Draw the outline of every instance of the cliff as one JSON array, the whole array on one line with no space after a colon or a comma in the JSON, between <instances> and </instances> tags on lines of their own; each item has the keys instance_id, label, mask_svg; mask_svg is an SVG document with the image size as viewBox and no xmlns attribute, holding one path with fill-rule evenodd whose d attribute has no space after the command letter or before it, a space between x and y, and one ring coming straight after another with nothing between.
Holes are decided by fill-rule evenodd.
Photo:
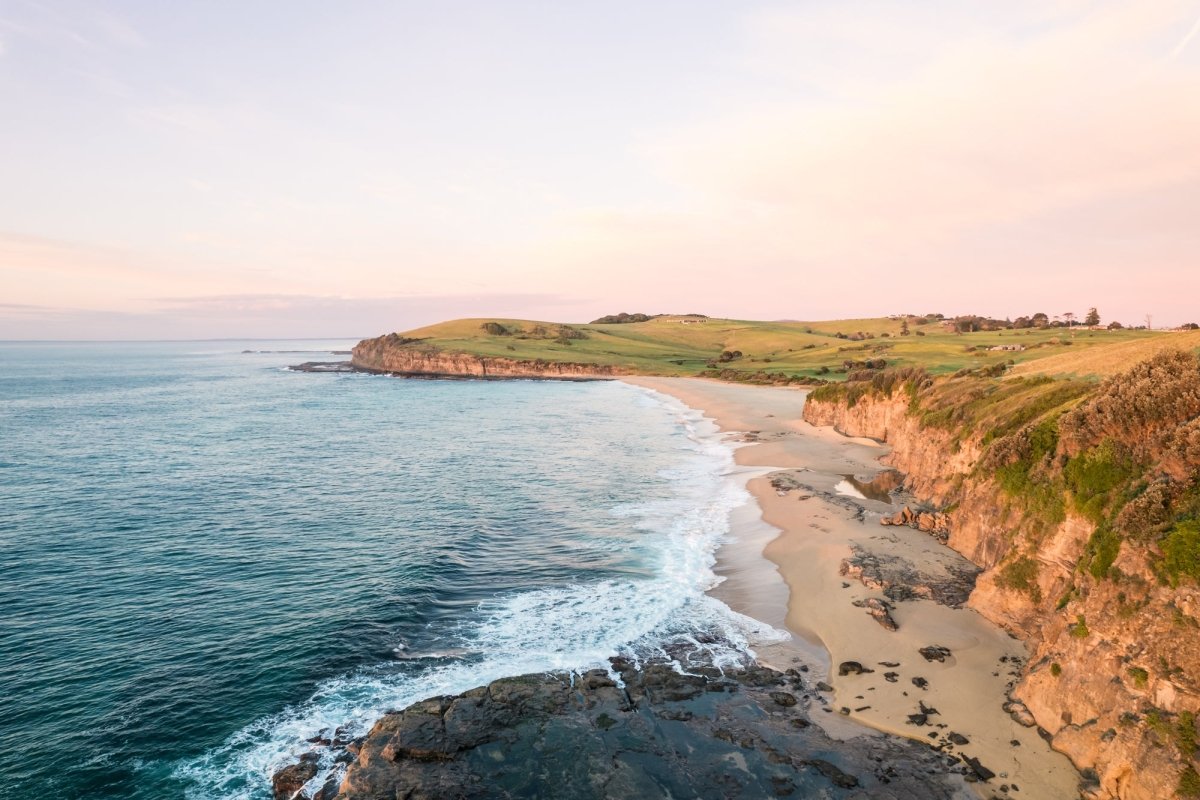
<instances>
[{"instance_id":1,"label":"cliff","mask_svg":"<svg viewBox=\"0 0 1200 800\"><path fill-rule=\"evenodd\" d=\"M967 604L1026 642L1032 655L1014 692L1056 748L1067 755L1093 784L1091 796L1135 800L1200 796L1200 779L1196 772L1196 714L1200 709L1200 573L1197 476L1200 472L1200 361L1181 353L1155 359L1101 385L1043 379L992 379L970 374L935 381L917 373L813 392L803 414L808 422L887 442L892 448L885 462L906 474L906 485L921 499L949 516L949 545L984 569Z\"/></svg>"},{"instance_id":2,"label":"cliff","mask_svg":"<svg viewBox=\"0 0 1200 800\"><path fill-rule=\"evenodd\" d=\"M546 379L569 380L605 379L632 373L628 370L614 366L565 361L531 360L486 356L450 351L393 334L361 341L352 349L351 364L356 368L365 371L416 377L467 377L483 379Z\"/></svg>"}]
</instances>

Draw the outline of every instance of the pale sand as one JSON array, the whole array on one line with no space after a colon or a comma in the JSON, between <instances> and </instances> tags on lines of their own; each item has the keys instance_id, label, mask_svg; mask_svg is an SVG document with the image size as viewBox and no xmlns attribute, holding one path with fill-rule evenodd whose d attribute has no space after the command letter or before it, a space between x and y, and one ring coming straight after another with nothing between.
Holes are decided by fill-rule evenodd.
<instances>
[{"instance_id":1,"label":"pale sand","mask_svg":"<svg viewBox=\"0 0 1200 800\"><path fill-rule=\"evenodd\" d=\"M879 526L880 515L897 509L880 501L845 497L844 473L867 479L882 470L878 460L888 449L872 440L847 438L830 429L813 427L800 418L806 393L796 389L739 385L691 378L624 378L629 383L667 394L712 418L724 433L758 432L759 442L738 448L734 457L758 503L734 513L734 544L721 550L717 572L727 580L712 593L740 612L793 633L793 643L758 653L763 660L784 668L799 659L811 665L810 685L823 678L834 687L827 714L814 704L813 719L839 738L863 733L856 723L934 744L953 731L971 740L952 751L976 757L997 775L987 787L989 797L1003 784L1020 787L1012 796L1049 800L1078 797L1078 775L1066 757L1056 752L1032 729L1019 726L1002 708L1015 668L1001 658L1027 655L1023 645L970 609L953 609L924 599L896 603L893 615L900 630L888 631L851 601L883 596L838 573L853 544L879 554L894 553L932 569L958 556L926 534L907 528ZM788 469L805 488L779 494L765 475ZM829 665L853 660L876 672L839 678ZM944 663L925 661L918 648L941 644L953 653ZM908 715L918 713L918 700L938 711L923 728L908 723ZM918 676L929 680L928 690L920 690L911 681ZM895 683L883 679L888 670L900 674ZM897 668L885 668L878 662L900 662Z\"/></svg>"}]
</instances>

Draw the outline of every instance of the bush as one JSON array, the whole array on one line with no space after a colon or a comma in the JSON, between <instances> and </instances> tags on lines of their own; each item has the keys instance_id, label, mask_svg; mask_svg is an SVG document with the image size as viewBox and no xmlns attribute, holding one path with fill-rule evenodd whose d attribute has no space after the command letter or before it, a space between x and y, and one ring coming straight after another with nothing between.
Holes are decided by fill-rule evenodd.
<instances>
[{"instance_id":1,"label":"bush","mask_svg":"<svg viewBox=\"0 0 1200 800\"><path fill-rule=\"evenodd\" d=\"M580 340L588 338L585 332L566 325L559 325L555 332L557 341L570 340Z\"/></svg>"},{"instance_id":2,"label":"bush","mask_svg":"<svg viewBox=\"0 0 1200 800\"><path fill-rule=\"evenodd\" d=\"M480 326L483 331L489 335L498 336L507 336L512 334L504 325L496 322L490 321L484 323Z\"/></svg>"},{"instance_id":3,"label":"bush","mask_svg":"<svg viewBox=\"0 0 1200 800\"><path fill-rule=\"evenodd\" d=\"M1145 669L1137 667L1129 667L1127 673L1132 680L1135 687L1139 689L1145 689L1148 684L1149 673Z\"/></svg>"},{"instance_id":4,"label":"bush","mask_svg":"<svg viewBox=\"0 0 1200 800\"><path fill-rule=\"evenodd\" d=\"M622 312L615 315L607 315L592 321L590 324L624 324L644 322L649 321L652 317L642 313L637 313L631 314Z\"/></svg>"},{"instance_id":5,"label":"bush","mask_svg":"<svg viewBox=\"0 0 1200 800\"><path fill-rule=\"evenodd\" d=\"M1086 638L1090 635L1090 631L1087 626L1084 615L1077 615L1076 622L1069 627L1069 632L1072 637L1082 639Z\"/></svg>"},{"instance_id":6,"label":"bush","mask_svg":"<svg viewBox=\"0 0 1200 800\"><path fill-rule=\"evenodd\" d=\"M1060 664L1056 662L1052 662L1050 666L1050 672L1053 677L1057 677L1061 676L1062 672L1062 668Z\"/></svg>"},{"instance_id":7,"label":"bush","mask_svg":"<svg viewBox=\"0 0 1200 800\"><path fill-rule=\"evenodd\" d=\"M1003 567L997 576L996 583L1004 588L1025 593L1036 603L1040 603L1042 596L1037 580L1039 572L1039 565L1036 560L1028 556L1021 556Z\"/></svg>"},{"instance_id":8,"label":"bush","mask_svg":"<svg viewBox=\"0 0 1200 800\"><path fill-rule=\"evenodd\" d=\"M1078 452L1110 439L1127 444L1135 461L1153 464L1161 453L1166 439L1176 433L1177 429L1200 415L1200 359L1191 353L1168 351L1157 355L1120 374L1106 380L1091 399L1064 415L1060 427L1068 452Z\"/></svg>"},{"instance_id":9,"label":"bush","mask_svg":"<svg viewBox=\"0 0 1200 800\"><path fill-rule=\"evenodd\" d=\"M1104 514L1110 502L1110 492L1129 483L1137 471L1128 456L1119 452L1110 438L1097 446L1081 453L1069 461L1064 469L1064 477L1068 487L1073 492L1075 508L1098 525L1104 518Z\"/></svg>"},{"instance_id":10,"label":"bush","mask_svg":"<svg viewBox=\"0 0 1200 800\"><path fill-rule=\"evenodd\" d=\"M1183 757L1191 759L1197 747L1197 738L1196 721L1194 713L1190 711L1181 711L1176 722L1174 740Z\"/></svg>"},{"instance_id":11,"label":"bush","mask_svg":"<svg viewBox=\"0 0 1200 800\"><path fill-rule=\"evenodd\" d=\"M1058 444L1057 420L1048 419L997 442L989 456L989 463L1000 463L994 467L996 478L1002 489L1012 497L1021 501L1022 508L1026 513L1048 525L1059 525L1065 518L1064 487L1060 479L1052 474L1051 461Z\"/></svg>"},{"instance_id":12,"label":"bush","mask_svg":"<svg viewBox=\"0 0 1200 800\"><path fill-rule=\"evenodd\" d=\"M1192 765L1188 765L1184 770L1180 777L1177 792L1181 797L1188 798L1200 797L1200 775Z\"/></svg>"},{"instance_id":13,"label":"bush","mask_svg":"<svg viewBox=\"0 0 1200 800\"><path fill-rule=\"evenodd\" d=\"M1083 559L1088 562L1088 570L1091 575L1098 580L1108 577L1110 571L1119 553L1121 545L1121 539L1118 533L1106 524L1098 527L1093 533L1088 542Z\"/></svg>"},{"instance_id":14,"label":"bush","mask_svg":"<svg viewBox=\"0 0 1200 800\"><path fill-rule=\"evenodd\" d=\"M1175 482L1168 479L1160 479L1136 490L1134 496L1122 507L1113 525L1127 536L1136 540L1146 540L1155 532L1163 529L1171 520L1173 515L1172 508L1174 502L1181 493L1181 487Z\"/></svg>"},{"instance_id":15,"label":"bush","mask_svg":"<svg viewBox=\"0 0 1200 800\"><path fill-rule=\"evenodd\" d=\"M1184 577L1200 582L1200 520L1186 520L1175 525L1162 540L1161 547L1163 554L1163 565L1166 571L1176 583Z\"/></svg>"}]
</instances>

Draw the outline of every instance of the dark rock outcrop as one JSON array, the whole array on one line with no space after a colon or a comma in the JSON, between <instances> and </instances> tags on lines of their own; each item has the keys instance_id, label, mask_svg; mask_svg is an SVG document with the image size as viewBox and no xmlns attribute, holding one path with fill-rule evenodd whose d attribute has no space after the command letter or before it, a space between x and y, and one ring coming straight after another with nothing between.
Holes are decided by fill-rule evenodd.
<instances>
[{"instance_id":1,"label":"dark rock outcrop","mask_svg":"<svg viewBox=\"0 0 1200 800\"><path fill-rule=\"evenodd\" d=\"M736 670L694 665L685 675L666 662L637 667L623 659L612 659L612 671L595 670L582 675L546 674L503 679L456 696L432 698L384 716L361 742L356 758L346 769L337 794L338 800L552 797L567 800L668 798L793 797L951 798L968 796L963 781L970 767L915 742L881 733L836 743L809 722L806 708L819 700L805 692L800 671L783 674L749 662ZM276 774L276 789L298 790L316 774L312 756Z\"/></svg>"},{"instance_id":2,"label":"dark rock outcrop","mask_svg":"<svg viewBox=\"0 0 1200 800\"><path fill-rule=\"evenodd\" d=\"M868 614L874 618L881 626L890 631L894 631L898 630L898 626L891 614L891 606L886 602L877 598L868 598L861 601L855 601L853 605L865 608Z\"/></svg>"},{"instance_id":3,"label":"dark rock outcrop","mask_svg":"<svg viewBox=\"0 0 1200 800\"><path fill-rule=\"evenodd\" d=\"M951 652L948 648L938 645L931 645L918 649L919 654L928 661L944 662L947 658L951 656Z\"/></svg>"},{"instance_id":4,"label":"dark rock outcrop","mask_svg":"<svg viewBox=\"0 0 1200 800\"><path fill-rule=\"evenodd\" d=\"M966 603L975 585L980 569L964 558L945 559L938 570L928 566L923 568L906 558L867 551L860 547L852 546L852 556L843 560L839 571L841 575L859 580L868 589L880 591L891 601L898 602L914 599L929 599L944 605L956 608Z\"/></svg>"}]
</instances>

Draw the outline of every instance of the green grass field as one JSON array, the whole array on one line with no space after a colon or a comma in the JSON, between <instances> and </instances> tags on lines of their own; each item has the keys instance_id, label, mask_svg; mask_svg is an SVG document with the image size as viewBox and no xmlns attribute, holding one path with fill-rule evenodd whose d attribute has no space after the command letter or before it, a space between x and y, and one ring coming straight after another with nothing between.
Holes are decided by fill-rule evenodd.
<instances>
[{"instance_id":1,"label":"green grass field","mask_svg":"<svg viewBox=\"0 0 1200 800\"><path fill-rule=\"evenodd\" d=\"M1014 373L1028 375L1097 376L1109 374L1165 347L1200 348L1200 334L1121 330L1117 331L1056 328L957 333L936 322L918 325L910 322L909 335L901 335L902 319L890 318L804 322L772 322L666 316L639 323L567 326L586 338L570 339L555 338L561 323L506 319L466 319L450 321L402 333L442 349L489 356L616 365L651 374L688 375L702 374L723 351L741 351L741 357L718 366L747 373L762 371L798 378L843 379L845 362L885 359L888 367L921 366L933 375L1015 361ZM482 326L491 321L510 331L506 336L486 332ZM839 335L869 334L874 336L856 341ZM990 350L1005 345L1024 348L1020 350Z\"/></svg>"}]
</instances>

